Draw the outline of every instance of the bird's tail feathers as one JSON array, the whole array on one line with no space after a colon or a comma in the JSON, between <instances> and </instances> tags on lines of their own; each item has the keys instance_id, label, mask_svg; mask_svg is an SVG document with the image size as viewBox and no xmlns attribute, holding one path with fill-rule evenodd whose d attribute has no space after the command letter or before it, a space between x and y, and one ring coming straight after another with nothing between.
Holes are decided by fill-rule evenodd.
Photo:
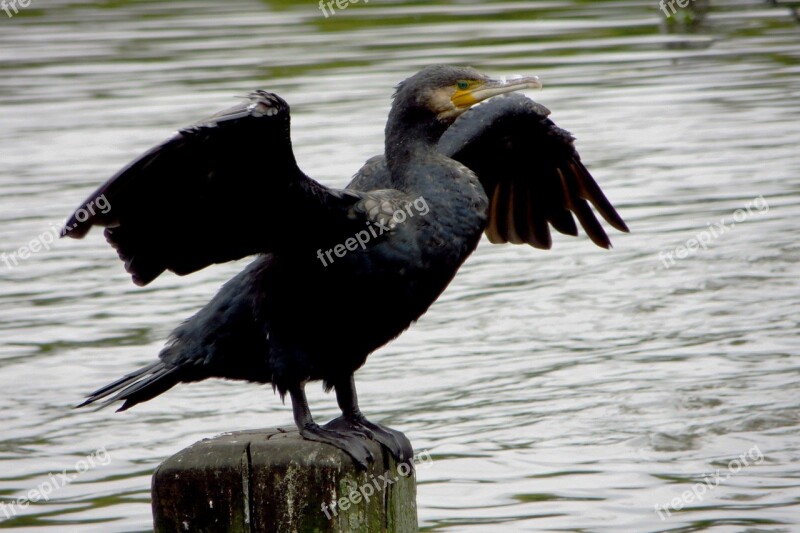
<instances>
[{"instance_id":1,"label":"bird's tail feathers","mask_svg":"<svg viewBox=\"0 0 800 533\"><path fill-rule=\"evenodd\" d=\"M138 403L149 400L171 388L180 381L179 372L179 367L166 364L162 359L125 376L91 393L86 400L75 407L83 407L101 401L99 408L105 407L118 401L125 401L118 411L124 411Z\"/></svg>"}]
</instances>

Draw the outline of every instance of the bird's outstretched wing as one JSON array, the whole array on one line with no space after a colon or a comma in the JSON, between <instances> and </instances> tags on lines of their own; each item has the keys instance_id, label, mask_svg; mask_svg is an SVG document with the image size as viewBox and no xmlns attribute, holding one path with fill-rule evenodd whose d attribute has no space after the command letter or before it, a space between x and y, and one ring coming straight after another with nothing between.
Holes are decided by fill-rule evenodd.
<instances>
[{"instance_id":1,"label":"bird's outstretched wing","mask_svg":"<svg viewBox=\"0 0 800 533\"><path fill-rule=\"evenodd\" d=\"M221 263L254 254L323 241L325 232L335 232L337 225L349 223L344 213L360 198L354 193L326 188L308 177L297 167L291 146L289 105L278 96L264 91L255 91L241 104L180 131L171 138L147 152L115 175L90 196L68 220L62 234L80 239L95 225L104 227L107 240L117 251L136 284L145 286L167 269L181 275L196 271L214 263Z\"/></svg>"},{"instance_id":2,"label":"bird's outstretched wing","mask_svg":"<svg viewBox=\"0 0 800 533\"><path fill-rule=\"evenodd\" d=\"M548 118L549 110L518 93L496 97L471 109L459 117L440 139L439 150L444 154L464 164L477 174L490 200L486 235L492 243L526 243L538 248L550 249L552 242L548 223L561 233L578 235L573 213L592 241L603 248L611 247L608 236L590 208L590 202L604 219L618 230L627 232L628 228L582 163L574 147L572 135L557 126Z\"/></svg>"}]
</instances>

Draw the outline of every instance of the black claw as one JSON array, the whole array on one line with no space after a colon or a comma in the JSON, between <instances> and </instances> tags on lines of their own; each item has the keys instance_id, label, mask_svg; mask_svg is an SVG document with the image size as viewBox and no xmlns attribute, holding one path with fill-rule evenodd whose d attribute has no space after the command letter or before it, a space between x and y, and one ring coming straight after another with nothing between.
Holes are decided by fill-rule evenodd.
<instances>
[{"instance_id":1,"label":"black claw","mask_svg":"<svg viewBox=\"0 0 800 533\"><path fill-rule=\"evenodd\" d=\"M354 435L365 439L376 440L372 431L364 426L354 424L343 416L339 416L323 426L324 429L343 432L349 435Z\"/></svg>"},{"instance_id":2,"label":"black claw","mask_svg":"<svg viewBox=\"0 0 800 533\"><path fill-rule=\"evenodd\" d=\"M388 449L397 460L401 462L406 462L413 467L413 448L408 438L401 432L377 424L373 424L377 427L375 428L370 427L375 435L375 439Z\"/></svg>"},{"instance_id":3,"label":"black claw","mask_svg":"<svg viewBox=\"0 0 800 533\"><path fill-rule=\"evenodd\" d=\"M413 457L413 449L409 440L403 433L381 425L369 421L363 416L341 416L326 424L325 428L347 431L349 433L359 433L370 439L377 441L387 449L398 461L403 462L408 461L410 465Z\"/></svg>"},{"instance_id":4,"label":"black claw","mask_svg":"<svg viewBox=\"0 0 800 533\"><path fill-rule=\"evenodd\" d=\"M303 427L300 431L301 436L308 440L325 443L334 446L348 454L360 468L366 470L371 462L375 460L372 453L369 449L362 441L366 437L363 433L354 431L352 432L345 432L324 427L324 428L315 424Z\"/></svg>"}]
</instances>

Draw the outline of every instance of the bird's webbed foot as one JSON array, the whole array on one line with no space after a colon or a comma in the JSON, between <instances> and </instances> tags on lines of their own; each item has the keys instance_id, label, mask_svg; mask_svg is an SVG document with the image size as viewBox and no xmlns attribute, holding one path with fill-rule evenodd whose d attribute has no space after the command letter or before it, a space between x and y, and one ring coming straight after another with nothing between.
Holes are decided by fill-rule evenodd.
<instances>
[{"instance_id":1,"label":"bird's webbed foot","mask_svg":"<svg viewBox=\"0 0 800 533\"><path fill-rule=\"evenodd\" d=\"M321 427L315 423L310 423L299 429L300 435L305 439L329 444L338 448L346 453L355 461L357 465L363 469L367 469L370 463L374 460L374 456L364 442L368 436L364 433L358 430L345 428L337 429L328 428L328 425Z\"/></svg>"},{"instance_id":2,"label":"bird's webbed foot","mask_svg":"<svg viewBox=\"0 0 800 533\"><path fill-rule=\"evenodd\" d=\"M410 464L413 457L413 449L409 440L403 433L370 421L365 418L360 412L345 414L334 419L324 426L325 429L329 429L335 431L348 431L361 433L383 445L399 462L407 462Z\"/></svg>"},{"instance_id":3,"label":"bird's webbed foot","mask_svg":"<svg viewBox=\"0 0 800 533\"><path fill-rule=\"evenodd\" d=\"M341 380L334 385L339 406L342 411L342 415L324 426L327 428L338 431L342 430L359 431L366 434L371 438L383 445L398 461L411 463L413 456L413 451L410 441L403 433L369 421L359 410L353 375L346 379Z\"/></svg>"},{"instance_id":4,"label":"bird's webbed foot","mask_svg":"<svg viewBox=\"0 0 800 533\"><path fill-rule=\"evenodd\" d=\"M306 399L303 384L290 389L295 422L300 434L304 439L329 444L336 447L350 455L359 467L366 469L375 458L364 441L370 437L365 431L356 428L344 428L334 429L320 426L314 422Z\"/></svg>"}]
</instances>

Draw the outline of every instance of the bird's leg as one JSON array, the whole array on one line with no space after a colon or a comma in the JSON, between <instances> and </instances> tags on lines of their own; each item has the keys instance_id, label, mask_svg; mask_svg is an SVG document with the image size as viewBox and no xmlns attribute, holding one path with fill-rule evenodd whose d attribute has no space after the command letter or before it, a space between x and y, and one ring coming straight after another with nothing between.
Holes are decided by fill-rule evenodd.
<instances>
[{"instance_id":1,"label":"bird's leg","mask_svg":"<svg viewBox=\"0 0 800 533\"><path fill-rule=\"evenodd\" d=\"M403 433L367 420L359 408L353 375L348 379L335 384L336 395L339 406L342 411L342 415L328 423L323 427L334 430L358 429L386 447L398 461L410 461L413 456L413 449L409 440Z\"/></svg>"},{"instance_id":2,"label":"bird's leg","mask_svg":"<svg viewBox=\"0 0 800 533\"><path fill-rule=\"evenodd\" d=\"M304 390L304 384L300 384L289 389L292 402L294 420L301 436L308 440L330 444L342 450L353 458L356 463L365 470L368 466L368 462L374 461L374 457L362 440L368 436L363 432L353 428L344 431L320 426L313 421Z\"/></svg>"}]
</instances>

